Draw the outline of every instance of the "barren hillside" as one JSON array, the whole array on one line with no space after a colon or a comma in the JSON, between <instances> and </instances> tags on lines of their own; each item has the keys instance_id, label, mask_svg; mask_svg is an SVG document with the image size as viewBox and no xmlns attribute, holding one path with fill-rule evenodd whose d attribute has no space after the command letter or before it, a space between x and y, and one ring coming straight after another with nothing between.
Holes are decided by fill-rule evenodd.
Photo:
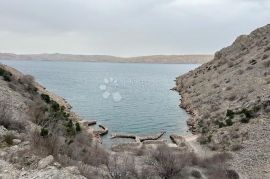
<instances>
[{"instance_id":1,"label":"barren hillside","mask_svg":"<svg viewBox=\"0 0 270 179\"><path fill-rule=\"evenodd\" d=\"M270 178L270 113L270 25L267 25L252 32L248 35L243 35L237 38L232 45L217 52L213 60L186 74L177 78L177 90L182 96L182 107L193 115L189 120L188 124L193 132L201 134L200 140L201 144L207 145L213 150L220 150L233 151L234 155L233 161L231 165L238 169L244 178L257 179L261 179Z\"/></svg>"},{"instance_id":2,"label":"barren hillside","mask_svg":"<svg viewBox=\"0 0 270 179\"><path fill-rule=\"evenodd\" d=\"M130 63L159 63L180 64L202 64L207 62L214 58L212 55L159 55L149 56L129 57L125 58L123 57L119 57L103 55L82 55L60 54L38 54L20 55L9 53L0 53L0 60L33 60L37 61L41 60L46 61L78 61L99 62L109 62Z\"/></svg>"}]
</instances>

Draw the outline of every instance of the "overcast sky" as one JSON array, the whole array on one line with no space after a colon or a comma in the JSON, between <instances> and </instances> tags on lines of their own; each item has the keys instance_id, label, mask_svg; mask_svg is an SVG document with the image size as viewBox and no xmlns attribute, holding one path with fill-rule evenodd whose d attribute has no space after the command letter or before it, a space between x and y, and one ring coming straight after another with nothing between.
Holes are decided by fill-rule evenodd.
<instances>
[{"instance_id":1,"label":"overcast sky","mask_svg":"<svg viewBox=\"0 0 270 179\"><path fill-rule=\"evenodd\" d=\"M238 35L248 33L256 28L270 23L270 0L0 0L0 52L27 53L57 53L80 54L98 54L124 56L131 56L161 54L210 54L221 48L230 44Z\"/></svg>"}]
</instances>

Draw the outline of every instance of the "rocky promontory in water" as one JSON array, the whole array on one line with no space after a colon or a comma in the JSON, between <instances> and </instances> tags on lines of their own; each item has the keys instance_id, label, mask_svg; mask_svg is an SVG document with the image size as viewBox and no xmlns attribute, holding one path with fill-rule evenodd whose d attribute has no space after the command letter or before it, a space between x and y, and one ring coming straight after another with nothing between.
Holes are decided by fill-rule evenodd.
<instances>
[{"instance_id":1,"label":"rocky promontory in water","mask_svg":"<svg viewBox=\"0 0 270 179\"><path fill-rule=\"evenodd\" d=\"M233 155L230 165L238 171L243 178L258 179L263 179L270 178L270 99L270 25L267 25L252 32L248 35L242 35L238 37L232 45L217 52L213 60L186 74L177 78L177 87L175 88L182 96L181 106L189 112L191 116L187 123L192 133L200 135L198 141L213 151L230 151Z\"/></svg>"}]
</instances>

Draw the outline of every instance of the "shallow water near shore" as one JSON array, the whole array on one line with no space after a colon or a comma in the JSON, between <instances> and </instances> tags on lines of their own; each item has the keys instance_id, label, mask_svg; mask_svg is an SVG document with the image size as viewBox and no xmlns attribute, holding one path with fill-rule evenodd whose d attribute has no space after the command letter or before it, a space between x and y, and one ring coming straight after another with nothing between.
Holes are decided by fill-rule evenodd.
<instances>
[{"instance_id":1,"label":"shallow water near shore","mask_svg":"<svg viewBox=\"0 0 270 179\"><path fill-rule=\"evenodd\" d=\"M65 62L33 61L0 61L2 63L13 67L27 74L33 75L39 83L43 85L49 90L65 98L73 107L73 111L77 113L84 119L93 120L97 120L98 124L102 124L109 128L110 132L103 140L104 144L108 146L115 142L108 138L112 133L125 133L141 135L156 134L162 130L167 132L167 135L174 133L179 134L185 134L187 130L186 121L189 115L178 106L180 97L176 92L170 90L175 84L175 78L199 66L194 64L146 64L124 63L105 63L83 62Z\"/></svg>"}]
</instances>

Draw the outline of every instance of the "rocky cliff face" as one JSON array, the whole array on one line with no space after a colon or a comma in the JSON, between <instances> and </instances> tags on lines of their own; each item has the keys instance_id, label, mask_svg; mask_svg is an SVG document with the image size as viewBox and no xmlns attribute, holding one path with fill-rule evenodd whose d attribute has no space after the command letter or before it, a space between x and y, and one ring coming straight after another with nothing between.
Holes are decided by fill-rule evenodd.
<instances>
[{"instance_id":1,"label":"rocky cliff face","mask_svg":"<svg viewBox=\"0 0 270 179\"><path fill-rule=\"evenodd\" d=\"M182 96L182 107L193 115L188 121L191 131L201 134L200 142L207 145L214 150L231 150L235 151L234 161L232 163L249 178L269 178L270 166L270 154L269 150L270 144L270 67L270 25L267 25L252 32L248 35L243 35L237 38L232 45L217 52L213 60L186 74L177 78L177 89Z\"/></svg>"}]
</instances>

